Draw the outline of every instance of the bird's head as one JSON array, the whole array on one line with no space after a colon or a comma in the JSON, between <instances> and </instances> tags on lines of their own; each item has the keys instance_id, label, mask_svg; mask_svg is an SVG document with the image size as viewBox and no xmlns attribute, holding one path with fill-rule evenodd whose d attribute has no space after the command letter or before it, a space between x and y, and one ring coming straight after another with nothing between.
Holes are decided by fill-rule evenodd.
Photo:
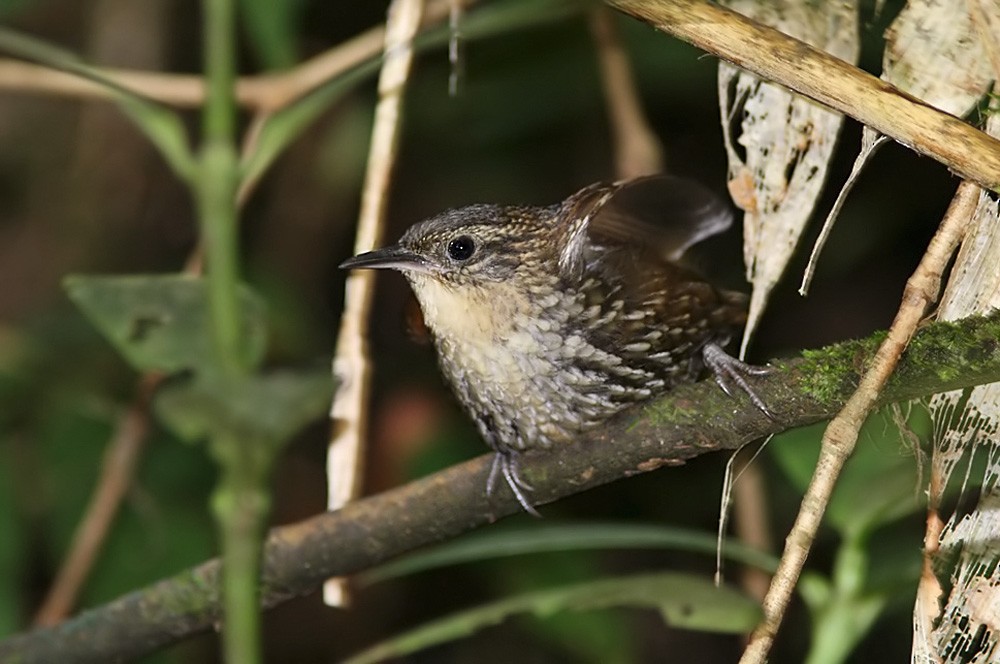
<instances>
[{"instance_id":1,"label":"bird's head","mask_svg":"<svg viewBox=\"0 0 1000 664\"><path fill-rule=\"evenodd\" d=\"M341 264L342 268L394 269L403 273L419 292L421 285L430 282L453 288L473 287L488 288L490 284L506 283L541 267L552 258L548 240L558 208L524 207L478 204L447 211L417 224L408 229L396 244L355 256Z\"/></svg>"}]
</instances>

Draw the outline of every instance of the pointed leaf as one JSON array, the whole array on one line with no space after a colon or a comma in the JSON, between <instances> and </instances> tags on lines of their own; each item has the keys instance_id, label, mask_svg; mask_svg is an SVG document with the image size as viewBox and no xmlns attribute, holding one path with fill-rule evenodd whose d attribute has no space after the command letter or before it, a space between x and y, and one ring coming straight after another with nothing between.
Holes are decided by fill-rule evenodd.
<instances>
[{"instance_id":1,"label":"pointed leaf","mask_svg":"<svg viewBox=\"0 0 1000 664\"><path fill-rule=\"evenodd\" d=\"M718 88L731 191L736 204L744 210L744 254L748 280L754 285L740 354L744 353L774 288L784 272L821 193L843 117L777 85L725 63L719 63ZM800 2L796 0L724 0L726 6L854 64L859 52L857 0L845 2Z\"/></svg>"},{"instance_id":2,"label":"pointed leaf","mask_svg":"<svg viewBox=\"0 0 1000 664\"><path fill-rule=\"evenodd\" d=\"M725 587L717 588L708 580L678 573L657 573L599 580L553 589L529 592L452 615L392 638L373 647L348 660L349 664L361 664L404 655L474 633L481 628L501 622L511 615L530 613L543 617L560 612L602 609L614 607L654 608L659 610L665 621L672 627L719 632L738 633L752 629L759 619L760 611L756 604L735 590Z\"/></svg>"},{"instance_id":3,"label":"pointed leaf","mask_svg":"<svg viewBox=\"0 0 1000 664\"><path fill-rule=\"evenodd\" d=\"M261 441L269 449L275 450L307 424L322 415L329 406L332 393L330 374L324 370L308 371L283 371L234 379L226 379L214 374L199 375L192 381L167 385L158 392L154 405L157 414L180 437L191 442L207 438L228 440Z\"/></svg>"},{"instance_id":4,"label":"pointed leaf","mask_svg":"<svg viewBox=\"0 0 1000 664\"><path fill-rule=\"evenodd\" d=\"M168 164L181 179L189 180L195 171L195 162L189 146L185 127L179 115L168 107L147 98L108 77L98 68L87 64L76 54L38 39L0 27L0 48L14 55L88 80L107 89L112 93L122 109L146 136L159 150Z\"/></svg>"},{"instance_id":5,"label":"pointed leaf","mask_svg":"<svg viewBox=\"0 0 1000 664\"><path fill-rule=\"evenodd\" d=\"M207 371L216 363L207 305L207 292L203 280L194 277L174 275L138 275L105 277L71 276L64 281L69 296L91 321L137 370L173 373L184 370ZM243 301L246 366L256 366L262 359L266 344L266 332L263 303L249 289L243 288Z\"/></svg>"},{"instance_id":6,"label":"pointed leaf","mask_svg":"<svg viewBox=\"0 0 1000 664\"><path fill-rule=\"evenodd\" d=\"M533 524L527 528L498 528L470 535L396 560L365 573L361 577L367 584L453 565L512 556L559 551L630 549L662 549L692 551L714 555L717 547L716 534L666 526L618 523L593 522L568 524ZM736 542L727 542L723 554L729 559L773 572L778 562L772 555L749 548Z\"/></svg>"}]
</instances>

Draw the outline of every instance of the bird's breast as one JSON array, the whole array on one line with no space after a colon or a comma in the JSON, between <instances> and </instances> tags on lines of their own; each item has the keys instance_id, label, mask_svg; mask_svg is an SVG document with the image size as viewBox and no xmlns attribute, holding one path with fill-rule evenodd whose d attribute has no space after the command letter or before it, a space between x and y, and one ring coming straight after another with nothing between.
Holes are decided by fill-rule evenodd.
<instances>
[{"instance_id":1,"label":"bird's breast","mask_svg":"<svg viewBox=\"0 0 1000 664\"><path fill-rule=\"evenodd\" d=\"M536 295L506 282L462 289L445 283L413 284L427 323L434 336L441 367L462 403L475 418L484 437L495 446L515 447L544 446L561 441L621 408L620 395L608 386L605 373L586 366L616 366L620 361L612 354L592 346L580 326L585 318L583 297L565 293Z\"/></svg>"}]
</instances>

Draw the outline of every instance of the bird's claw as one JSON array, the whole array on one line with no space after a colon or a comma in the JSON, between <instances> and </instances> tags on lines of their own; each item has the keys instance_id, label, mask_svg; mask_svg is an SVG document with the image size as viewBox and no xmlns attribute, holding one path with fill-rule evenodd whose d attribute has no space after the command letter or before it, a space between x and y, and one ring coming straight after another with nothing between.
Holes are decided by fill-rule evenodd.
<instances>
[{"instance_id":1,"label":"bird's claw","mask_svg":"<svg viewBox=\"0 0 1000 664\"><path fill-rule=\"evenodd\" d=\"M736 385L746 394L755 407L771 420L775 420L776 416L748 383L745 377L765 375L771 372L773 368L751 365L731 356L715 343L709 343L704 346L702 353L705 365L712 371L716 382L727 396L733 397L732 384Z\"/></svg>"},{"instance_id":2,"label":"bird's claw","mask_svg":"<svg viewBox=\"0 0 1000 664\"><path fill-rule=\"evenodd\" d=\"M492 496L498 476L502 475L518 502L525 511L535 517L541 518L541 514L536 510L528 500L524 492L531 492L534 488L520 476L516 451L502 451L498 450L495 454L487 480L486 493L488 497Z\"/></svg>"}]
</instances>

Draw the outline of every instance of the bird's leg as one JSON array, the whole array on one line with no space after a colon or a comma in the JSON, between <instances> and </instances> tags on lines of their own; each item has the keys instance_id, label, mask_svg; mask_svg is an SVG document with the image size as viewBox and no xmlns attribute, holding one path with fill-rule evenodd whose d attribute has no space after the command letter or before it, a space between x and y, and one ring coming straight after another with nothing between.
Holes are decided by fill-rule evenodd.
<instances>
[{"instance_id":1,"label":"bird's leg","mask_svg":"<svg viewBox=\"0 0 1000 664\"><path fill-rule=\"evenodd\" d=\"M515 497L525 511L535 517L541 518L540 514L530 503L523 491L532 491L532 486L521 478L518 467L517 451L506 449L498 449L495 454L487 480L486 495L491 497L498 477L501 473Z\"/></svg>"},{"instance_id":2,"label":"bird's leg","mask_svg":"<svg viewBox=\"0 0 1000 664\"><path fill-rule=\"evenodd\" d=\"M749 398L754 405L770 419L774 420L775 416L746 380L747 376L765 375L773 370L769 367L761 367L748 364L728 354L717 343L707 343L702 350L703 362L713 373L716 382L727 395L732 396L732 384L738 386Z\"/></svg>"}]
</instances>

